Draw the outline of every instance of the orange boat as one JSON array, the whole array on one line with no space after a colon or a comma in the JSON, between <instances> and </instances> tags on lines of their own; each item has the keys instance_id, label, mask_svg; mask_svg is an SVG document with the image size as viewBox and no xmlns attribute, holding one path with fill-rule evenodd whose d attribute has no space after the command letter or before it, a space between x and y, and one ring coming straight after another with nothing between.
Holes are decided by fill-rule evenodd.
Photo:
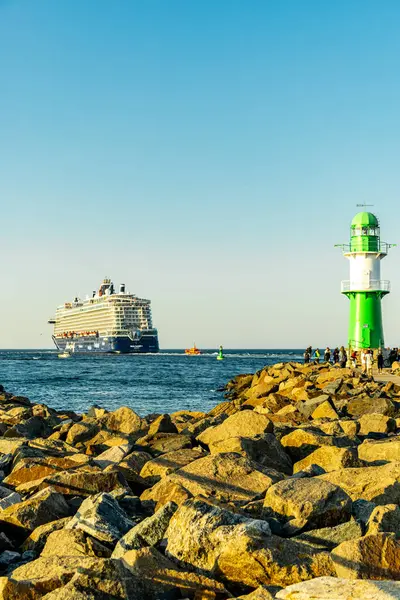
<instances>
[{"instance_id":1,"label":"orange boat","mask_svg":"<svg viewBox=\"0 0 400 600\"><path fill-rule=\"evenodd\" d=\"M200 355L201 353L201 351L196 347L195 342L193 346L193 347L189 349L186 349L185 352L186 355Z\"/></svg>"}]
</instances>

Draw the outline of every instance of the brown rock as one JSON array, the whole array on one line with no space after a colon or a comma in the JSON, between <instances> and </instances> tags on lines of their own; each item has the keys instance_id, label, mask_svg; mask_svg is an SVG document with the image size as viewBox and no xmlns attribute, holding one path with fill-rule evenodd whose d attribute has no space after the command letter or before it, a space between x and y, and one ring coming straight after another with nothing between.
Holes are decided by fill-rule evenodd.
<instances>
[{"instance_id":1,"label":"brown rock","mask_svg":"<svg viewBox=\"0 0 400 600\"><path fill-rule=\"evenodd\" d=\"M396 420L391 417L378 413L370 413L361 416L359 420L360 428L359 434L363 436L367 436L371 434L386 434L395 431L396 427Z\"/></svg>"},{"instance_id":2,"label":"brown rock","mask_svg":"<svg viewBox=\"0 0 400 600\"><path fill-rule=\"evenodd\" d=\"M332 557L338 577L343 577L349 579L392 579L396 580L400 579L400 543L395 538L394 534L386 533L376 533L344 542L337 547L332 552Z\"/></svg>"},{"instance_id":3,"label":"brown rock","mask_svg":"<svg viewBox=\"0 0 400 600\"><path fill-rule=\"evenodd\" d=\"M137 445L143 446L143 449L147 450L155 456L169 452L178 451L183 449L192 447L192 438L190 435L169 433L157 433L159 434L145 436L137 440Z\"/></svg>"},{"instance_id":4,"label":"brown rock","mask_svg":"<svg viewBox=\"0 0 400 600\"><path fill-rule=\"evenodd\" d=\"M54 475L50 475L38 480L35 480L26 484L22 484L15 489L20 493L25 493L43 489L51 485L54 490L65 495L80 496L89 496L101 492L109 492L115 489L126 487L127 485L123 477L117 469L111 469L106 471L102 471L94 467L90 467L68 471L62 471Z\"/></svg>"},{"instance_id":5,"label":"brown rock","mask_svg":"<svg viewBox=\"0 0 400 600\"><path fill-rule=\"evenodd\" d=\"M163 414L156 418L151 424L149 428L148 435L154 435L157 433L178 433L177 426L173 423L169 414Z\"/></svg>"},{"instance_id":6,"label":"brown rock","mask_svg":"<svg viewBox=\"0 0 400 600\"><path fill-rule=\"evenodd\" d=\"M392 532L398 537L400 537L400 507L396 504L386 504L388 505L378 506L372 511L367 523L367 535L383 532Z\"/></svg>"},{"instance_id":7,"label":"brown rock","mask_svg":"<svg viewBox=\"0 0 400 600\"><path fill-rule=\"evenodd\" d=\"M251 438L241 437L236 437L230 438L213 443L209 447L211 454L215 454L227 452L234 452L239 453L256 462L262 465L279 471L288 475L292 475L292 463L279 441L270 432L262 435Z\"/></svg>"},{"instance_id":8,"label":"brown rock","mask_svg":"<svg viewBox=\"0 0 400 600\"><path fill-rule=\"evenodd\" d=\"M368 463L375 463L393 461L400 461L400 436L397 436L381 440L365 440L358 448L358 455L360 459Z\"/></svg>"},{"instance_id":9,"label":"brown rock","mask_svg":"<svg viewBox=\"0 0 400 600\"><path fill-rule=\"evenodd\" d=\"M271 508L278 517L284 521L295 519L302 523L308 529L336 525L349 519L351 512L351 501L347 494L338 486L320 480L316 478L306 478L300 479L292 478L277 483L269 488L265 497L264 506Z\"/></svg>"},{"instance_id":10,"label":"brown rock","mask_svg":"<svg viewBox=\"0 0 400 600\"><path fill-rule=\"evenodd\" d=\"M145 428L145 423L132 409L123 406L99 419L102 428L108 431L129 437L138 433Z\"/></svg>"},{"instance_id":11,"label":"brown rock","mask_svg":"<svg viewBox=\"0 0 400 600\"><path fill-rule=\"evenodd\" d=\"M66 517L59 519L46 523L35 528L29 536L24 542L21 547L22 551L30 550L34 550L36 553L40 553L45 544L48 537L53 531L57 531L64 528L71 519L73 517Z\"/></svg>"},{"instance_id":12,"label":"brown rock","mask_svg":"<svg viewBox=\"0 0 400 600\"><path fill-rule=\"evenodd\" d=\"M152 485L161 479L161 478L194 461L205 456L205 452L200 448L188 448L173 452L169 452L146 462L140 472L140 476L145 479L150 481Z\"/></svg>"},{"instance_id":13,"label":"brown rock","mask_svg":"<svg viewBox=\"0 0 400 600\"><path fill-rule=\"evenodd\" d=\"M291 585L277 593L276 600L385 600L393 600L400 597L400 582L392 581L380 581L350 580L342 578L332 577L319 577L314 579Z\"/></svg>"},{"instance_id":14,"label":"brown rock","mask_svg":"<svg viewBox=\"0 0 400 600\"><path fill-rule=\"evenodd\" d=\"M244 586L257 587L264 584L286 585L321 574L334 574L328 553L312 554L316 551L305 544L271 536L267 522L243 517L198 499L191 499L181 506L172 518L166 535L168 540L167 555L180 564L188 566L192 569L218 575L226 581Z\"/></svg>"},{"instance_id":15,"label":"brown rock","mask_svg":"<svg viewBox=\"0 0 400 600\"><path fill-rule=\"evenodd\" d=\"M258 464L237 453L225 453L208 456L199 459L176 471L163 480L172 483L177 483L194 496L199 495L212 496L226 502L231 501L243 501L247 502L263 495L270 486L283 478L283 474ZM148 499L156 499L158 494L157 486L163 482L154 486L148 495Z\"/></svg>"},{"instance_id":16,"label":"brown rock","mask_svg":"<svg viewBox=\"0 0 400 600\"><path fill-rule=\"evenodd\" d=\"M354 417L361 417L362 415L376 413L389 416L394 416L395 411L394 406L391 400L382 397L378 398L370 398L367 396L361 397L359 396L350 400L347 405L347 413Z\"/></svg>"},{"instance_id":17,"label":"brown rock","mask_svg":"<svg viewBox=\"0 0 400 600\"><path fill-rule=\"evenodd\" d=\"M18 600L23 599L38 600L46 595L48 600L50 592L54 592L53 598L61 599L92 598L116 598L123 600L133 600L141 596L144 587L120 561L78 555L76 556L54 556L42 557L16 568L9 577L0 578L0 597L5 600ZM67 595L69 589L74 595ZM86 596L79 595L83 590Z\"/></svg>"},{"instance_id":18,"label":"brown rock","mask_svg":"<svg viewBox=\"0 0 400 600\"><path fill-rule=\"evenodd\" d=\"M90 439L97 433L99 429L99 425L97 421L93 419L87 419L86 421L82 421L78 423L73 424L68 431L66 439L66 443L72 445L80 444Z\"/></svg>"},{"instance_id":19,"label":"brown rock","mask_svg":"<svg viewBox=\"0 0 400 600\"><path fill-rule=\"evenodd\" d=\"M150 599L164 597L178 590L183 598L196 598L196 600L211 600L215 598L226 598L231 596L221 583L203 575L178 569L176 565L161 554L154 548L143 548L138 550L130 550L123 556L123 563L128 566L133 576L141 581L145 591L142 597Z\"/></svg>"},{"instance_id":20,"label":"brown rock","mask_svg":"<svg viewBox=\"0 0 400 600\"><path fill-rule=\"evenodd\" d=\"M295 462L301 460L322 446L350 447L356 445L358 440L351 439L346 436L329 436L315 429L297 429L281 438L281 444L289 454Z\"/></svg>"},{"instance_id":21,"label":"brown rock","mask_svg":"<svg viewBox=\"0 0 400 600\"><path fill-rule=\"evenodd\" d=\"M56 457L49 457L45 458L26 458L18 461L17 465L10 474L4 481L4 483L13 487L16 487L22 484L46 477L46 476L56 474L60 471L62 471L77 467L77 462L67 457L66 458Z\"/></svg>"},{"instance_id":22,"label":"brown rock","mask_svg":"<svg viewBox=\"0 0 400 600\"><path fill-rule=\"evenodd\" d=\"M338 414L335 409L330 402L327 400L323 402L312 412L311 416L313 420L321 419L325 419L336 420L339 418Z\"/></svg>"},{"instance_id":23,"label":"brown rock","mask_svg":"<svg viewBox=\"0 0 400 600\"><path fill-rule=\"evenodd\" d=\"M400 503L400 462L391 462L380 466L376 466L356 468L348 468L324 474L318 477L318 479L331 482L332 484L340 486L351 498L354 501L360 499L371 501L380 504Z\"/></svg>"},{"instance_id":24,"label":"brown rock","mask_svg":"<svg viewBox=\"0 0 400 600\"><path fill-rule=\"evenodd\" d=\"M344 468L361 466L358 458L357 449L355 448L341 448L334 446L322 446L310 454L302 460L295 463L293 467L293 472L296 473L305 469L313 464L318 465L323 468L325 472L334 471Z\"/></svg>"},{"instance_id":25,"label":"brown rock","mask_svg":"<svg viewBox=\"0 0 400 600\"><path fill-rule=\"evenodd\" d=\"M52 556L75 556L79 555L88 556L95 556L105 558L109 558L112 552L97 540L87 535L84 531L77 529L74 530L64 529L52 531L48 536L43 549L41 553L41 557Z\"/></svg>"},{"instance_id":26,"label":"brown rock","mask_svg":"<svg viewBox=\"0 0 400 600\"><path fill-rule=\"evenodd\" d=\"M178 483L171 481L169 476L164 478L150 489L145 490L140 497L141 501L151 501L155 504L155 509L158 510L169 502L172 501L178 505L180 505L191 497L191 493L181 485Z\"/></svg>"},{"instance_id":27,"label":"brown rock","mask_svg":"<svg viewBox=\"0 0 400 600\"><path fill-rule=\"evenodd\" d=\"M260 412L261 414L265 414L269 412L274 413L290 404L290 401L287 397L277 393L271 393L264 397L256 397L248 400L242 405L244 409L247 406L252 406L258 410L255 412Z\"/></svg>"},{"instance_id":28,"label":"brown rock","mask_svg":"<svg viewBox=\"0 0 400 600\"><path fill-rule=\"evenodd\" d=\"M0 524L6 524L31 531L43 524L68 516L69 508L62 495L58 493L51 487L47 487L27 500L13 505L0 512Z\"/></svg>"},{"instance_id":29,"label":"brown rock","mask_svg":"<svg viewBox=\"0 0 400 600\"><path fill-rule=\"evenodd\" d=\"M264 415L258 414L253 411L248 410L239 412L225 419L220 425L207 429L200 434L197 439L202 443L207 445L233 437L253 437L273 430L273 423Z\"/></svg>"},{"instance_id":30,"label":"brown rock","mask_svg":"<svg viewBox=\"0 0 400 600\"><path fill-rule=\"evenodd\" d=\"M115 466L119 464L125 457L128 453L132 446L128 443L123 445L117 446L113 446L109 448L99 455L93 460L93 464L103 469L111 466Z\"/></svg>"},{"instance_id":31,"label":"brown rock","mask_svg":"<svg viewBox=\"0 0 400 600\"><path fill-rule=\"evenodd\" d=\"M267 586L259 586L252 592L248 594L237 597L237 600L274 600L275 596L268 590Z\"/></svg>"}]
</instances>

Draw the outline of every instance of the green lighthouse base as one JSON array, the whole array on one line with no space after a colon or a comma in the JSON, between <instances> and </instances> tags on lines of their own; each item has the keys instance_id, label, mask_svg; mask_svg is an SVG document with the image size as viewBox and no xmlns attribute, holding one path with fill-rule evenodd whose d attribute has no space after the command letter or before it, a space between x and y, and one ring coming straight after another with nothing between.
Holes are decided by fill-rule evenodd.
<instances>
[{"instance_id":1,"label":"green lighthouse base","mask_svg":"<svg viewBox=\"0 0 400 600\"><path fill-rule=\"evenodd\" d=\"M388 292L382 291L359 291L355 292L344 292L350 301L350 313L348 335L348 346L354 349L368 348L375 349L382 348L384 344L383 325L382 321L381 298Z\"/></svg>"}]
</instances>

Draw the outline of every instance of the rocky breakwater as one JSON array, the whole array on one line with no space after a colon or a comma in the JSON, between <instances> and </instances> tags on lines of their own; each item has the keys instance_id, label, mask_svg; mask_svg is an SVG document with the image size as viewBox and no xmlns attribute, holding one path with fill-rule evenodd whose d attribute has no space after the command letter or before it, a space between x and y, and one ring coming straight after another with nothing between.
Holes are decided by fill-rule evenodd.
<instances>
[{"instance_id":1,"label":"rocky breakwater","mask_svg":"<svg viewBox=\"0 0 400 600\"><path fill-rule=\"evenodd\" d=\"M208 599L245 598L249 600L290 599L400 599L400 386L369 381L357 371L324 365L310 366L289 363L276 365L252 375L239 375L226 385L225 399L207 414L187 411L141 418L126 406L110 412L95 406L82 416L69 411L57 411L0 389L0 599L93 600Z\"/></svg>"}]
</instances>

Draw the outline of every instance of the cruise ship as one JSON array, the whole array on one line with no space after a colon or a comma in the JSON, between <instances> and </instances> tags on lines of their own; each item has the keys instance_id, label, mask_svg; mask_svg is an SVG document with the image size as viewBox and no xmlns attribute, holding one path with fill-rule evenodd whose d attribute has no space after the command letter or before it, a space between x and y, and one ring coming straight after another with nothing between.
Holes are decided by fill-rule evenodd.
<instances>
[{"instance_id":1,"label":"cruise ship","mask_svg":"<svg viewBox=\"0 0 400 600\"><path fill-rule=\"evenodd\" d=\"M157 329L153 328L152 323L150 300L140 298L125 291L125 285L121 284L117 292L110 278L105 278L97 291L93 291L92 296L82 300L76 297L72 302L67 302L57 308L55 317L47 321L55 326L52 338L58 350L73 353L155 353L159 351L158 336Z\"/></svg>"}]
</instances>

